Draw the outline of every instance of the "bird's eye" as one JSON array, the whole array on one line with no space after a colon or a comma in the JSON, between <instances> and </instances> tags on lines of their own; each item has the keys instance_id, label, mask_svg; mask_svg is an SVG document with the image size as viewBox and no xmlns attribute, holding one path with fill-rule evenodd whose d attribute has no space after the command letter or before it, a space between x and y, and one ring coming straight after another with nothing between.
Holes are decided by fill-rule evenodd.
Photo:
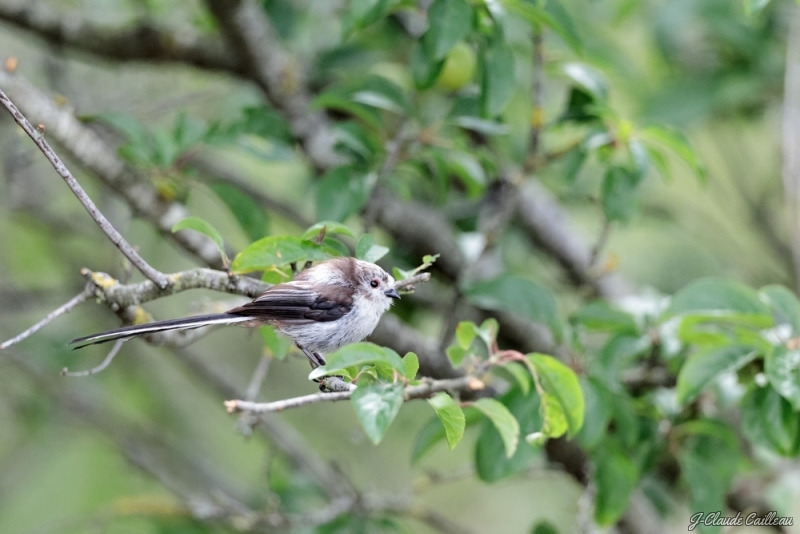
<instances>
[{"instance_id":1,"label":"bird's eye","mask_svg":"<svg viewBox=\"0 0 800 534\"><path fill-rule=\"evenodd\" d=\"M377 288L380 284L380 283L378 279L373 279L372 281L371 279L370 286L373 288Z\"/></svg>"}]
</instances>

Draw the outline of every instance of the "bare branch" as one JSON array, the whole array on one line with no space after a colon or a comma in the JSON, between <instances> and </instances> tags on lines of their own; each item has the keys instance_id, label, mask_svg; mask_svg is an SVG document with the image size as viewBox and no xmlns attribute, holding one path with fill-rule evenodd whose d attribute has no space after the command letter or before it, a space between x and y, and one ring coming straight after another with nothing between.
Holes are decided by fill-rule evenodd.
<instances>
[{"instance_id":1,"label":"bare branch","mask_svg":"<svg viewBox=\"0 0 800 534\"><path fill-rule=\"evenodd\" d=\"M88 284L85 289L67 302L58 308L49 313L46 317L18 335L0 344L0 350L5 349L25 339L35 333L58 317L70 311L79 304L83 302L93 295L92 287Z\"/></svg>"},{"instance_id":2,"label":"bare branch","mask_svg":"<svg viewBox=\"0 0 800 534\"><path fill-rule=\"evenodd\" d=\"M148 21L142 21L135 25L122 27L105 27L97 25L76 12L62 13L43 2L36 0L0 0L0 19L28 31L55 45L63 45L107 59L122 61L180 62L204 69L225 71L241 76L242 68L228 51L221 39L202 36L185 29L179 31L157 26Z\"/></svg>"},{"instance_id":3,"label":"bare branch","mask_svg":"<svg viewBox=\"0 0 800 534\"><path fill-rule=\"evenodd\" d=\"M591 250L591 253L589 261L589 268L590 270L595 268L609 237L611 228L611 223L608 219L604 218L600 232L596 241Z\"/></svg>"},{"instance_id":4,"label":"bare branch","mask_svg":"<svg viewBox=\"0 0 800 534\"><path fill-rule=\"evenodd\" d=\"M258 414L278 412L293 408L324 402L332 402L349 399L352 395L354 390L330 393L319 393L277 401L265 403L258 403L241 400L226 400L224 404L229 413L244 411ZM467 391L483 389L484 385L482 381L474 375L467 375L460 378L430 381L420 385L406 387L404 394L404 401L427 397L434 393L444 391Z\"/></svg>"},{"instance_id":5,"label":"bare branch","mask_svg":"<svg viewBox=\"0 0 800 534\"><path fill-rule=\"evenodd\" d=\"M413 290L413 285L418 283L425 282L429 281L431 277L431 273L424 272L413 276L395 283L395 289Z\"/></svg>"},{"instance_id":6,"label":"bare branch","mask_svg":"<svg viewBox=\"0 0 800 534\"><path fill-rule=\"evenodd\" d=\"M96 206L58 156L52 149L44 138L44 129L37 131L2 90L0 90L0 102L7 109L19 126L23 129L39 148L100 228L123 254L143 275L163 288L169 283L164 275L149 265L133 248L113 226Z\"/></svg>"}]
</instances>

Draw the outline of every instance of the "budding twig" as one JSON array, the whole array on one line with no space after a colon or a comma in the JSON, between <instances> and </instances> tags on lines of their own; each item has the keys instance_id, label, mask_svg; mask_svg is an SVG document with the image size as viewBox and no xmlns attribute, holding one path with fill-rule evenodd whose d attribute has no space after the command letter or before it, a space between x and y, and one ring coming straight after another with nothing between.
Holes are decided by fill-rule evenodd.
<instances>
[{"instance_id":1,"label":"budding twig","mask_svg":"<svg viewBox=\"0 0 800 534\"><path fill-rule=\"evenodd\" d=\"M1 89L0 92L0 102L9 112L17 123L35 143L75 195L100 228L117 247L145 277L151 280L161 288L166 288L169 282L166 276L149 265L111 224L101 212L47 142L44 135L44 127L34 128L31 124Z\"/></svg>"}]
</instances>

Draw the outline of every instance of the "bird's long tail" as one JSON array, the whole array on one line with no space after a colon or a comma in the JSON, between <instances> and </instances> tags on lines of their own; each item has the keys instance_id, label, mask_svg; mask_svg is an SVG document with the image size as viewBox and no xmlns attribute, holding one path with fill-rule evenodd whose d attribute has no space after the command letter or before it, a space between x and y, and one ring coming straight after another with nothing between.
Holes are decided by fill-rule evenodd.
<instances>
[{"instance_id":1,"label":"bird's long tail","mask_svg":"<svg viewBox=\"0 0 800 534\"><path fill-rule=\"evenodd\" d=\"M82 348L89 345L98 344L120 339L124 339L152 333L174 330L185 330L214 325L223 325L249 321L251 317L222 313L216 314L200 315L181 319L177 319L154 322L146 324L124 327L75 339L69 343L78 345L73 349Z\"/></svg>"}]
</instances>

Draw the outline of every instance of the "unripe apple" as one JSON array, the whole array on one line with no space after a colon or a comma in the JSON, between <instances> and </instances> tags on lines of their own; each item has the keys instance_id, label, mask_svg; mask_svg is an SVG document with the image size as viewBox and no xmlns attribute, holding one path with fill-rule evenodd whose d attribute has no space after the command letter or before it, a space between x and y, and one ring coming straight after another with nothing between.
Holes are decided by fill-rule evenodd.
<instances>
[{"instance_id":1,"label":"unripe apple","mask_svg":"<svg viewBox=\"0 0 800 534\"><path fill-rule=\"evenodd\" d=\"M470 82L474 74L476 65L476 55L472 48L465 42L461 41L455 45L446 58L444 65L437 79L437 86L448 91L457 91Z\"/></svg>"}]
</instances>

